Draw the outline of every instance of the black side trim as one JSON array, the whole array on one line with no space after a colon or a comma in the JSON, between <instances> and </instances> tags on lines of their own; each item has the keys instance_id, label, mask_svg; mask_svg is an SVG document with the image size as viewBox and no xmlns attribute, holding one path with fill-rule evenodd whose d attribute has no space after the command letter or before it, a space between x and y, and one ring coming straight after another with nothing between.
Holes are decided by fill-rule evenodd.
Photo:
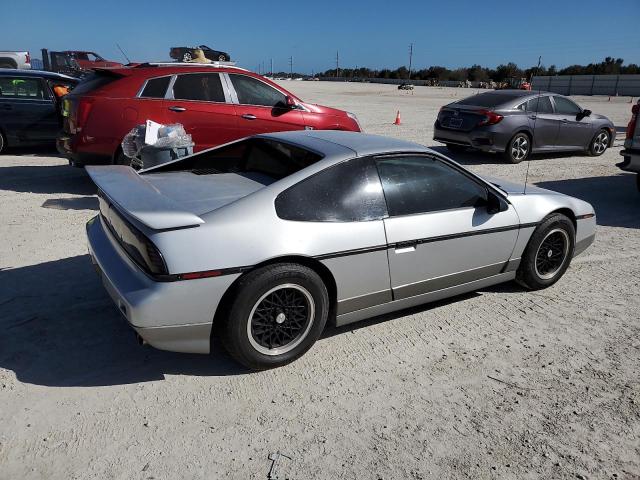
<instances>
[{"instance_id":1,"label":"black side trim","mask_svg":"<svg viewBox=\"0 0 640 480\"><path fill-rule=\"evenodd\" d=\"M580 220L587 219L595 217L595 213L589 213L591 214L586 214L574 217L576 218L576 220Z\"/></svg>"},{"instance_id":2,"label":"black side trim","mask_svg":"<svg viewBox=\"0 0 640 480\"><path fill-rule=\"evenodd\" d=\"M389 247L386 245L380 245L378 246L368 247L357 249L348 250L326 254L318 255L313 257L314 259L321 260L353 255L368 253L385 250Z\"/></svg>"}]
</instances>

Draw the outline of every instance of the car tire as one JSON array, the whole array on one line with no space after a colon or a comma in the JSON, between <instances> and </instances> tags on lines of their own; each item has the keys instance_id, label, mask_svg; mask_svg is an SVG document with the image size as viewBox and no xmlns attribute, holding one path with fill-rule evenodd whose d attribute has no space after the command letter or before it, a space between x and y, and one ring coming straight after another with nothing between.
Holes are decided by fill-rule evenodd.
<instances>
[{"instance_id":1,"label":"car tire","mask_svg":"<svg viewBox=\"0 0 640 480\"><path fill-rule=\"evenodd\" d=\"M227 59L225 55L219 55L218 60L221 61L227 61Z\"/></svg>"},{"instance_id":2,"label":"car tire","mask_svg":"<svg viewBox=\"0 0 640 480\"><path fill-rule=\"evenodd\" d=\"M1 155L4 151L7 145L5 138L2 132L0 132L0 153Z\"/></svg>"},{"instance_id":3,"label":"car tire","mask_svg":"<svg viewBox=\"0 0 640 480\"><path fill-rule=\"evenodd\" d=\"M516 164L527 159L531 152L531 138L525 133L520 132L514 135L509 142L505 151L504 156L506 160L513 164Z\"/></svg>"},{"instance_id":4,"label":"car tire","mask_svg":"<svg viewBox=\"0 0 640 480\"><path fill-rule=\"evenodd\" d=\"M516 281L527 289L536 290L551 286L561 278L571 263L575 247L575 228L573 222L563 214L556 213L547 216L535 230L523 254L516 276Z\"/></svg>"},{"instance_id":5,"label":"car tire","mask_svg":"<svg viewBox=\"0 0 640 480\"><path fill-rule=\"evenodd\" d=\"M466 150L466 147L462 145L447 143L446 146L446 148L450 151L455 153L460 152L462 152Z\"/></svg>"},{"instance_id":6,"label":"car tire","mask_svg":"<svg viewBox=\"0 0 640 480\"><path fill-rule=\"evenodd\" d=\"M610 145L611 137L609 133L606 129L600 129L593 138L589 146L588 152L590 156L599 156L603 154L607 149Z\"/></svg>"},{"instance_id":7,"label":"car tire","mask_svg":"<svg viewBox=\"0 0 640 480\"><path fill-rule=\"evenodd\" d=\"M235 360L249 369L260 370L282 366L295 360L309 350L321 334L326 324L329 311L329 299L327 289L319 275L307 266L291 263L265 266L249 273L241 279L235 288L235 294L223 316L222 324L218 330L224 347Z\"/></svg>"},{"instance_id":8,"label":"car tire","mask_svg":"<svg viewBox=\"0 0 640 480\"><path fill-rule=\"evenodd\" d=\"M190 52L186 52L183 54L182 61L182 62L186 62L184 63L190 62L193 58Z\"/></svg>"}]
</instances>

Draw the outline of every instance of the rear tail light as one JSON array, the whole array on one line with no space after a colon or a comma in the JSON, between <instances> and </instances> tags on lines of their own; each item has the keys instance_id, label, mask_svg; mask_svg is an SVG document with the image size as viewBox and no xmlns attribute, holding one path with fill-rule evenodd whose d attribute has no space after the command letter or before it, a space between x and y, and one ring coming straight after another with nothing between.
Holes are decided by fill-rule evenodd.
<instances>
[{"instance_id":1,"label":"rear tail light","mask_svg":"<svg viewBox=\"0 0 640 480\"><path fill-rule=\"evenodd\" d=\"M77 105L75 117L75 132L81 132L88 118L93 105L93 99L84 98L80 98Z\"/></svg>"},{"instance_id":2,"label":"rear tail light","mask_svg":"<svg viewBox=\"0 0 640 480\"><path fill-rule=\"evenodd\" d=\"M493 125L499 123L503 118L503 116L496 113L492 111L486 110L481 110L477 112L477 113L483 116L483 117L478 124L478 126Z\"/></svg>"},{"instance_id":3,"label":"rear tail light","mask_svg":"<svg viewBox=\"0 0 640 480\"><path fill-rule=\"evenodd\" d=\"M640 112L640 104L635 104L632 108L632 116L627 126L626 133L626 139L631 139L633 138L639 112Z\"/></svg>"},{"instance_id":4,"label":"rear tail light","mask_svg":"<svg viewBox=\"0 0 640 480\"><path fill-rule=\"evenodd\" d=\"M28 52L26 52L26 63L30 64L31 62L30 53Z\"/></svg>"}]
</instances>

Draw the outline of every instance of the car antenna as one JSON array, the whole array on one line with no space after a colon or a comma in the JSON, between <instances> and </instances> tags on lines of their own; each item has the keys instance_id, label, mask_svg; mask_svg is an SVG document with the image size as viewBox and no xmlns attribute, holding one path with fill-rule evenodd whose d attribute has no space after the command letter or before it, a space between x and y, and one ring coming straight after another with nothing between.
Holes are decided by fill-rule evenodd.
<instances>
[{"instance_id":1,"label":"car antenna","mask_svg":"<svg viewBox=\"0 0 640 480\"><path fill-rule=\"evenodd\" d=\"M536 99L536 106L533 125L533 130L531 142L531 150L528 157L527 162L527 166L523 194L526 194L527 185L531 158L531 154L533 149L533 144L535 136L535 131L538 113L539 108L540 96L541 92L542 91L538 90L538 96ZM535 76L539 73L541 62L541 57L540 55L536 69ZM531 87L533 83L533 79L534 75L532 75L531 80Z\"/></svg>"},{"instance_id":2,"label":"car antenna","mask_svg":"<svg viewBox=\"0 0 640 480\"><path fill-rule=\"evenodd\" d=\"M120 47L118 43L116 43L117 48L118 48L129 64L131 63L130 59L128 57L121 47Z\"/></svg>"}]
</instances>

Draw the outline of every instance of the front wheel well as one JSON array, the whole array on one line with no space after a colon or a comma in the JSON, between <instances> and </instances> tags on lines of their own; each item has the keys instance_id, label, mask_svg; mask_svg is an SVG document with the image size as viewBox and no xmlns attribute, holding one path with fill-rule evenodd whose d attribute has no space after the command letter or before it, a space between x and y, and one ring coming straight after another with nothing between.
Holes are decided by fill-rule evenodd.
<instances>
[{"instance_id":1,"label":"front wheel well","mask_svg":"<svg viewBox=\"0 0 640 480\"><path fill-rule=\"evenodd\" d=\"M337 310L337 287L334 276L328 268L319 261L311 257L292 255L290 256L277 257L260 263L252 267L237 278L223 295L219 303L213 318L213 326L211 336L211 342L213 342L217 327L224 323L220 320L227 314L232 301L237 292L238 285L243 278L249 273L266 266L284 263L294 263L303 265L315 271L320 277L326 286L329 297L330 306L329 309L329 321L334 323Z\"/></svg>"},{"instance_id":2,"label":"front wheel well","mask_svg":"<svg viewBox=\"0 0 640 480\"><path fill-rule=\"evenodd\" d=\"M569 218L573 224L575 229L577 230L577 221L575 213L570 209L568 208L560 208L549 213L549 215L556 213L562 214Z\"/></svg>"}]
</instances>

